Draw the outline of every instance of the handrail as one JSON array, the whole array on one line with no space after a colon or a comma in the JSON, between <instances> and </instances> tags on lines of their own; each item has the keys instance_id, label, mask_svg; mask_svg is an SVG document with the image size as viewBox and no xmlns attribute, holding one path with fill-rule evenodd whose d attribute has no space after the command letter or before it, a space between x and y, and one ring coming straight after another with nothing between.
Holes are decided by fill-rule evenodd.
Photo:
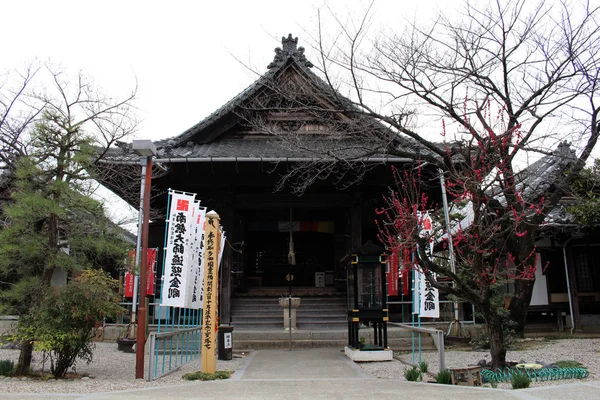
<instances>
[{"instance_id":1,"label":"handrail","mask_svg":"<svg viewBox=\"0 0 600 400\"><path fill-rule=\"evenodd\" d=\"M430 328L417 327L405 324L399 323L389 322L386 324L390 325L421 333L427 333L431 335L438 350L439 358L440 371L445 370L445 361L444 338L444 331L438 329Z\"/></svg>"},{"instance_id":2,"label":"handrail","mask_svg":"<svg viewBox=\"0 0 600 400\"><path fill-rule=\"evenodd\" d=\"M178 369L188 362L199 357L200 353L200 341L202 326L197 327L180 329L179 330L164 332L151 332L149 336L149 352L147 381L151 381L155 379L168 374ZM175 353L173 356L173 348L169 349L168 361L165 353L167 353L165 338L180 336L182 345L179 349L179 339L175 340ZM159 358L158 353L157 340L163 340L163 346L165 346L162 353L162 367L159 373ZM173 345L171 339L170 345Z\"/></svg>"},{"instance_id":3,"label":"handrail","mask_svg":"<svg viewBox=\"0 0 600 400\"><path fill-rule=\"evenodd\" d=\"M198 327L195 327L191 328L179 329L175 331L157 332L151 332L150 334L154 335L157 338L162 338L172 336L176 336L177 334L188 333L195 331L201 328Z\"/></svg>"}]
</instances>

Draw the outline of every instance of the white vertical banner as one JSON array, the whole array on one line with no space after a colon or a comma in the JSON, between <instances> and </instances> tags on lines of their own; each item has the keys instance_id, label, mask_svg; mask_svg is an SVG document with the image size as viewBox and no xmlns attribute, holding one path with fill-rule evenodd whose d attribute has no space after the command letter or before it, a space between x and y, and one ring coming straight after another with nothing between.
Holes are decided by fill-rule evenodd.
<instances>
[{"instance_id":1,"label":"white vertical banner","mask_svg":"<svg viewBox=\"0 0 600 400\"><path fill-rule=\"evenodd\" d=\"M197 213L193 236L193 246L194 248L193 253L195 257L193 261L194 267L193 279L191 279L190 308L197 309L202 308L203 304L202 298L204 269L203 268L203 235L205 222L206 208L200 206L198 201L197 206Z\"/></svg>"},{"instance_id":2,"label":"white vertical banner","mask_svg":"<svg viewBox=\"0 0 600 400\"><path fill-rule=\"evenodd\" d=\"M419 294L419 313L420 317L435 318L439 318L439 293L437 288L433 287L423 272L420 269L416 269ZM433 259L434 243L432 222L433 222L429 214L427 212L418 214L420 229L419 235L422 237L428 238L428 242L425 248L426 257L432 261ZM435 281L436 275L432 273L432 276Z\"/></svg>"},{"instance_id":3,"label":"white vertical banner","mask_svg":"<svg viewBox=\"0 0 600 400\"><path fill-rule=\"evenodd\" d=\"M222 258L226 242L226 237L225 232L221 230L220 241L219 256L218 254L219 260L218 268L220 268L222 262Z\"/></svg>"},{"instance_id":4,"label":"white vertical banner","mask_svg":"<svg viewBox=\"0 0 600 400\"><path fill-rule=\"evenodd\" d=\"M166 306L181 307L185 307L190 269L192 248L191 244L194 210L194 195L180 193L170 192L170 209L168 215L168 221L169 225L167 235L165 257L164 264L165 262L164 274L162 278L161 299L161 305Z\"/></svg>"},{"instance_id":5,"label":"white vertical banner","mask_svg":"<svg viewBox=\"0 0 600 400\"><path fill-rule=\"evenodd\" d=\"M198 210L198 201L195 199L191 208L192 213L191 218L191 224L188 237L189 237L189 250L186 255L187 259L185 263L188 268L185 293L184 306L186 308L191 308L193 288L197 257L197 252L194 234L196 230L196 226Z\"/></svg>"},{"instance_id":6,"label":"white vertical banner","mask_svg":"<svg viewBox=\"0 0 600 400\"><path fill-rule=\"evenodd\" d=\"M439 318L439 296L438 289L432 286L423 273L417 272L419 284L419 304L420 302L419 313L420 317L435 318ZM434 279L437 277L433 274Z\"/></svg>"}]
</instances>

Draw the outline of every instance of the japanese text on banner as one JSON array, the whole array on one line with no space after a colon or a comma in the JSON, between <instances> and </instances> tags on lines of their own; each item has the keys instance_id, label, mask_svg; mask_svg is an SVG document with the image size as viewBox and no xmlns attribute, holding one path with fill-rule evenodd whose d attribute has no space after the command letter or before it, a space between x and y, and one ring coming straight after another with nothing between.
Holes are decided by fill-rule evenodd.
<instances>
[{"instance_id":1,"label":"japanese text on banner","mask_svg":"<svg viewBox=\"0 0 600 400\"><path fill-rule=\"evenodd\" d=\"M190 272L192 259L191 255L192 251L192 242L194 207L194 196L180 193L171 193L170 208L168 216L168 221L169 225L167 235L165 254L165 263L164 274L162 278L161 305L179 307L185 307Z\"/></svg>"},{"instance_id":2,"label":"japanese text on banner","mask_svg":"<svg viewBox=\"0 0 600 400\"><path fill-rule=\"evenodd\" d=\"M439 296L438 289L432 286L430 282L422 271L418 271L417 274L419 289L419 313L420 317L435 318L439 318ZM433 221L427 212L419 215L421 229L419 234L423 237L428 238L428 242L425 247L426 256L429 260L433 259L434 242L433 233ZM436 275L432 273L432 278L436 280Z\"/></svg>"}]
</instances>

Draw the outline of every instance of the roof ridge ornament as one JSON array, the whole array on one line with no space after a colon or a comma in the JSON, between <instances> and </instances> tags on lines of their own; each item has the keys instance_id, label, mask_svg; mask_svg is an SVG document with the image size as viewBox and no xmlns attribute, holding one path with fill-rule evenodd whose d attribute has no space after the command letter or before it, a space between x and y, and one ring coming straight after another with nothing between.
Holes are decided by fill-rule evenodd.
<instances>
[{"instance_id":1,"label":"roof ridge ornament","mask_svg":"<svg viewBox=\"0 0 600 400\"><path fill-rule=\"evenodd\" d=\"M313 64L307 60L304 54L305 49L302 47L297 47L298 38L293 38L291 32L286 39L286 36L282 37L282 45L283 49L279 47L275 48L275 56L272 62L266 67L269 69L275 68L280 66L290 58L294 58L298 63L303 65L309 68L313 67Z\"/></svg>"}]
</instances>

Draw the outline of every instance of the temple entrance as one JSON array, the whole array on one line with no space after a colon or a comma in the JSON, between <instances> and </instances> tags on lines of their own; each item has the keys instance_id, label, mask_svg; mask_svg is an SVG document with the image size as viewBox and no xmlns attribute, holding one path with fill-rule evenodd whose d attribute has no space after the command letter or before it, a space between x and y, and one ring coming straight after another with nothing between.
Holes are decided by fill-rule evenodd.
<instances>
[{"instance_id":1,"label":"temple entrance","mask_svg":"<svg viewBox=\"0 0 600 400\"><path fill-rule=\"evenodd\" d=\"M241 292L254 288L281 288L279 295L287 295L290 283L289 278L293 276L292 287L319 288L334 287L336 277L339 273L338 261L342 253L348 251L347 244L343 239L348 235L340 234L346 227L344 221L345 210L293 210L290 220L290 209L278 209L274 210L247 210L242 213L245 218L244 240L246 245L243 255L237 264L235 291ZM294 265L290 265L290 238L293 243L293 257Z\"/></svg>"},{"instance_id":2,"label":"temple entrance","mask_svg":"<svg viewBox=\"0 0 600 400\"><path fill-rule=\"evenodd\" d=\"M334 256L334 237L333 233L317 232L298 232L292 232L296 265L290 265L288 261L290 235L286 232L254 232L250 237L248 243L248 263L244 272L249 286L284 287L289 285L288 279L289 274L293 275L292 286L308 286L323 287L328 284L333 286Z\"/></svg>"}]
</instances>

